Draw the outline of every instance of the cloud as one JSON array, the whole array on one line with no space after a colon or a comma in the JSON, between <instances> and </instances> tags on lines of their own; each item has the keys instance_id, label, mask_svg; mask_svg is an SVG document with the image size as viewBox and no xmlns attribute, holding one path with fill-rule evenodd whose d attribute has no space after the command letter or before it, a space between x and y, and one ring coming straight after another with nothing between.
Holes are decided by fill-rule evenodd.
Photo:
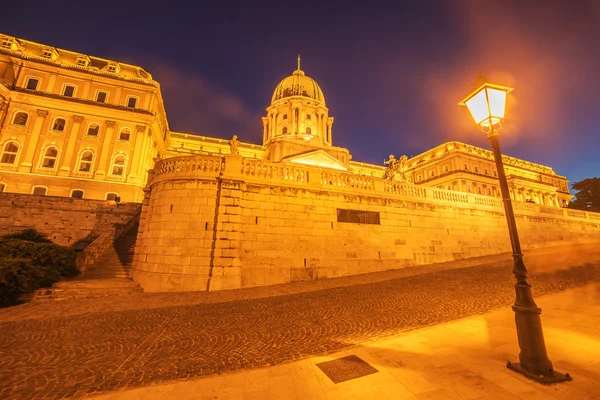
<instances>
[{"instance_id":1,"label":"cloud","mask_svg":"<svg viewBox=\"0 0 600 400\"><path fill-rule=\"evenodd\" d=\"M214 137L229 138L236 134L242 140L247 141L258 142L262 136L262 125L261 121L262 113L249 107L239 96L211 82L202 74L198 72L190 72L180 67L165 62L149 60L143 64L147 69L160 84L171 131L182 132Z\"/></svg>"}]
</instances>

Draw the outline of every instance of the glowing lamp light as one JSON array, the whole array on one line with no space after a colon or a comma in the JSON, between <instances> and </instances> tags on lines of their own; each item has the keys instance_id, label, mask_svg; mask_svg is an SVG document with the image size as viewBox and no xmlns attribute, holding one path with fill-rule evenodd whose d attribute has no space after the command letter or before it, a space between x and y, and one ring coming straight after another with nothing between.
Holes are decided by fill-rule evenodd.
<instances>
[{"instance_id":1,"label":"glowing lamp light","mask_svg":"<svg viewBox=\"0 0 600 400\"><path fill-rule=\"evenodd\" d=\"M511 92L513 88L487 83L485 83L470 94L462 101L458 104L468 108L477 125L483 128L489 128L501 122L504 117L507 94Z\"/></svg>"}]
</instances>

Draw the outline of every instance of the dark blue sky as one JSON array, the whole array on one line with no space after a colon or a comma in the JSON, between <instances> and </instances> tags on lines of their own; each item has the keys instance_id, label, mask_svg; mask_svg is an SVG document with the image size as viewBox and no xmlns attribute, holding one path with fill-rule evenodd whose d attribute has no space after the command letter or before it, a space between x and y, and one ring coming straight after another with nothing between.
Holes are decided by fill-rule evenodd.
<instances>
[{"instance_id":1,"label":"dark blue sky","mask_svg":"<svg viewBox=\"0 0 600 400\"><path fill-rule=\"evenodd\" d=\"M391 2L307 1L300 2L222 1L202 2L154 1L89 2L88 1L13 1L1 6L0 32L34 41L143 66L161 83L171 130L228 138L235 133L243 140L260 144L262 133L261 120L276 84L295 69L297 53L302 55L302 69L322 86L333 123L333 144L349 148L355 160L381 164L389 153L415 155L445 141L460 140L487 148L489 144L473 124L467 111L456 104L468 93L479 71L496 83L514 87L501 140L504 153L548 165L572 181L600 175L600 96L600 2L593 0L560 1L552 0L487 0Z\"/></svg>"}]
</instances>

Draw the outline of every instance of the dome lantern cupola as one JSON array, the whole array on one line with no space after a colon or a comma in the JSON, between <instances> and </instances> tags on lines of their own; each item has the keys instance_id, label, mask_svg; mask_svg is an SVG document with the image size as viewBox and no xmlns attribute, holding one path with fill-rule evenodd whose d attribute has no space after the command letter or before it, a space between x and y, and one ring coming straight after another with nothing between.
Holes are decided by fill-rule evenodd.
<instances>
[{"instance_id":1,"label":"dome lantern cupola","mask_svg":"<svg viewBox=\"0 0 600 400\"><path fill-rule=\"evenodd\" d=\"M277 85L272 97L271 104L274 104L276 101L296 96L300 96L312 99L319 103L320 105L325 106L325 99L321 89L315 80L305 75L304 71L300 70L300 57L298 57L298 68L292 74L292 75L285 78Z\"/></svg>"}]
</instances>

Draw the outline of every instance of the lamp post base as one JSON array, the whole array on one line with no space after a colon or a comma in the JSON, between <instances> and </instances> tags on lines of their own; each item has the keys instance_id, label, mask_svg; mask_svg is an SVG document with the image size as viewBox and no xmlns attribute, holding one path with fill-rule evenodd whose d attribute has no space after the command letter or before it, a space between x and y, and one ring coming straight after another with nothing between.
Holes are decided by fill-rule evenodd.
<instances>
[{"instance_id":1,"label":"lamp post base","mask_svg":"<svg viewBox=\"0 0 600 400\"><path fill-rule=\"evenodd\" d=\"M539 375L526 370L522 367L520 363L512 363L508 361L506 367L512 370L523 375L528 378L534 380L539 383L547 385L557 383L568 381L572 381L572 378L569 373L564 374L554 371L552 375Z\"/></svg>"}]
</instances>

